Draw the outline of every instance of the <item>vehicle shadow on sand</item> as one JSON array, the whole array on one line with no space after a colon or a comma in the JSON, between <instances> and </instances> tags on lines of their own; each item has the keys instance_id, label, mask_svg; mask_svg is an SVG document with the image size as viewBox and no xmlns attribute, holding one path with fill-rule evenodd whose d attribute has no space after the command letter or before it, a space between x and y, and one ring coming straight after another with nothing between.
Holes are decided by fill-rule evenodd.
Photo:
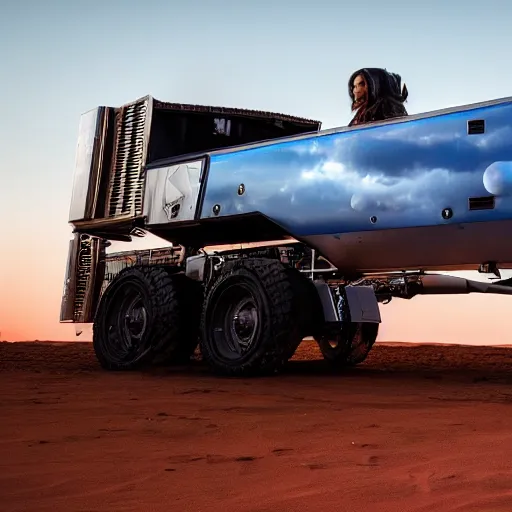
<instances>
[{"instance_id":1,"label":"vehicle shadow on sand","mask_svg":"<svg viewBox=\"0 0 512 512\"><path fill-rule=\"evenodd\" d=\"M326 379L342 382L346 379L372 382L401 381L461 381L473 383L498 382L512 384L512 349L503 347L446 345L400 345L394 346L377 344L364 362L352 368L334 367L323 359L316 343L302 342L294 356L277 375L260 378L281 379L321 380L323 384ZM25 343L0 343L0 371L69 375L74 374L90 375L100 373L113 375L119 372L108 372L101 368L95 356L91 343L68 343L29 342ZM190 362L179 366L151 366L132 372L120 372L125 375L144 374L150 376L167 378L176 375L186 378L209 377L229 380L229 377L216 377L201 358L197 350Z\"/></svg>"},{"instance_id":2,"label":"vehicle shadow on sand","mask_svg":"<svg viewBox=\"0 0 512 512\"><path fill-rule=\"evenodd\" d=\"M251 376L250 380L297 378L322 381L326 379L333 381L351 380L393 382L404 380L422 381L463 382L474 384L489 382L512 384L512 351L506 353L498 365L495 360L471 361L473 360L445 361L426 360L402 359L398 357L394 360L382 360L382 357L369 357L366 361L355 367L337 368L323 359L305 360L292 360L276 375ZM199 357L185 365L157 368L147 368L144 373L155 375L170 376L178 372L182 377L187 375L209 377L224 380L231 380L235 377L218 376L212 373L207 366Z\"/></svg>"}]
</instances>

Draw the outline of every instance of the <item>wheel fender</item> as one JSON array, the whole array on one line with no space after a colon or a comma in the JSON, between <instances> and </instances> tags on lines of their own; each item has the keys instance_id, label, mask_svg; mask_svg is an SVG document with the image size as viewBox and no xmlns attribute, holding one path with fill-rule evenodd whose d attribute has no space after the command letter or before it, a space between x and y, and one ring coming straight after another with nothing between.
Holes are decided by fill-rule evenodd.
<instances>
[{"instance_id":1,"label":"wheel fender","mask_svg":"<svg viewBox=\"0 0 512 512\"><path fill-rule=\"evenodd\" d=\"M356 323L381 323L381 318L379 305L373 286L350 286L344 287L350 313L350 321Z\"/></svg>"}]
</instances>

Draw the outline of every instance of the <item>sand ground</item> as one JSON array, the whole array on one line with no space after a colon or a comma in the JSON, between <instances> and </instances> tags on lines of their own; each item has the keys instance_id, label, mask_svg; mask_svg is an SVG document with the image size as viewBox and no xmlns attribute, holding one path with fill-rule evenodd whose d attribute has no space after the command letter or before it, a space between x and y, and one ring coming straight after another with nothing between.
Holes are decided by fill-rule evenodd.
<instances>
[{"instance_id":1,"label":"sand ground","mask_svg":"<svg viewBox=\"0 0 512 512\"><path fill-rule=\"evenodd\" d=\"M90 343L0 343L0 510L4 512L185 511L259 512L276 511L431 511L496 512L512 510L512 348L377 345L368 360L358 368L341 374L330 372L313 343L305 341L283 375L246 381L212 377L199 360L187 368L160 369L142 373L114 374L99 370Z\"/></svg>"}]
</instances>

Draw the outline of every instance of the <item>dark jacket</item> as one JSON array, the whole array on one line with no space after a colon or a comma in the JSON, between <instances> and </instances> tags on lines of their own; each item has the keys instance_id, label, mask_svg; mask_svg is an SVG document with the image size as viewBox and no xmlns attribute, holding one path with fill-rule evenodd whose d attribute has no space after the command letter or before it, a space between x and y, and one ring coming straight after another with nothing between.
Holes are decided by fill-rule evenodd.
<instances>
[{"instance_id":1,"label":"dark jacket","mask_svg":"<svg viewBox=\"0 0 512 512\"><path fill-rule=\"evenodd\" d=\"M401 78L399 74L388 72L387 70L379 68L363 68L353 73L349 80L348 86L349 90L349 94L353 105L354 101L352 86L354 80L357 75L364 75L368 89L368 98L367 103L360 107L356 115L349 124L349 126L379 121L392 118L407 116L408 114L403 104L407 98L408 94L406 86L401 87Z\"/></svg>"}]
</instances>

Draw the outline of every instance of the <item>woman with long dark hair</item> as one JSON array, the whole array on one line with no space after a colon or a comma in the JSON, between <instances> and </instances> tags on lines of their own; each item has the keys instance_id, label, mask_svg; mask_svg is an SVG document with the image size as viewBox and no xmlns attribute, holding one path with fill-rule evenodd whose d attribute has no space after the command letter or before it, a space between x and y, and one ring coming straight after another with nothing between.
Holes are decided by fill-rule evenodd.
<instances>
[{"instance_id":1,"label":"woman with long dark hair","mask_svg":"<svg viewBox=\"0 0 512 512\"><path fill-rule=\"evenodd\" d=\"M352 101L352 111L356 113L348 126L351 126L409 115L404 105L409 94L406 86L401 87L401 76L395 73L391 73L384 69L378 68L363 68L354 72L351 76L348 83L349 95Z\"/></svg>"}]
</instances>

